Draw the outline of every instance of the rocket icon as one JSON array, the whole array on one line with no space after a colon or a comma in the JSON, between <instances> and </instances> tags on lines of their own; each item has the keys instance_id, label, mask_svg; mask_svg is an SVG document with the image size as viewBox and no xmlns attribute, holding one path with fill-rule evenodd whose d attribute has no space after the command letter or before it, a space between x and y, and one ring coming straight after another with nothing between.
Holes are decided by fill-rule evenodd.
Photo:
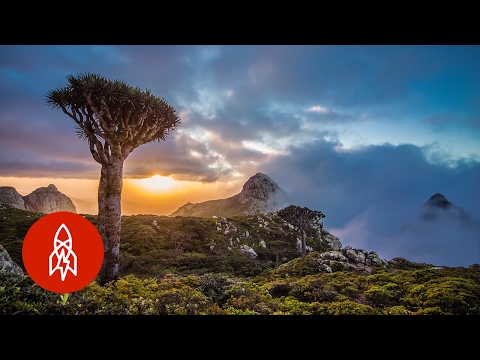
<instances>
[{"instance_id":1,"label":"rocket icon","mask_svg":"<svg viewBox=\"0 0 480 360\"><path fill-rule=\"evenodd\" d=\"M55 271L59 270L61 277L62 281L64 281L67 273L69 270L75 277L77 274L77 258L76 254L72 251L72 238L69 229L63 222L57 230L53 242L53 250L49 257L49 276L52 276ZM59 235L62 229L64 229L68 237L67 239L59 239Z\"/></svg>"}]
</instances>

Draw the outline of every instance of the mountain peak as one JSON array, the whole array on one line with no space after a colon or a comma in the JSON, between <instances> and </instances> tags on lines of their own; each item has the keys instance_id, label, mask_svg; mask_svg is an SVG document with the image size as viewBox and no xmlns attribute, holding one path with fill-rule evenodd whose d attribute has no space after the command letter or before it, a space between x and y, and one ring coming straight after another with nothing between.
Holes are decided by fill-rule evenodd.
<instances>
[{"instance_id":1,"label":"mountain peak","mask_svg":"<svg viewBox=\"0 0 480 360\"><path fill-rule=\"evenodd\" d=\"M47 188L48 190L57 191L58 191L58 190L54 184L49 184Z\"/></svg>"},{"instance_id":2,"label":"mountain peak","mask_svg":"<svg viewBox=\"0 0 480 360\"><path fill-rule=\"evenodd\" d=\"M447 200L443 194L437 193L430 197L430 199L424 204L440 208L446 208L453 204Z\"/></svg>"},{"instance_id":3,"label":"mountain peak","mask_svg":"<svg viewBox=\"0 0 480 360\"><path fill-rule=\"evenodd\" d=\"M424 220L428 220L428 221L436 219L440 216L447 216L451 219L458 219L464 221L471 221L470 215L466 211L447 200L444 195L440 193L436 193L426 202L422 206L420 212L420 217Z\"/></svg>"},{"instance_id":4,"label":"mountain peak","mask_svg":"<svg viewBox=\"0 0 480 360\"><path fill-rule=\"evenodd\" d=\"M236 195L223 199L211 200L195 204L189 203L182 206L169 216L186 216L209 217L213 216L228 217L242 215L250 215L258 213L266 213L275 211L288 205L289 197L279 186L275 181L265 174L259 172L249 178L242 188L241 192Z\"/></svg>"},{"instance_id":5,"label":"mountain peak","mask_svg":"<svg viewBox=\"0 0 480 360\"><path fill-rule=\"evenodd\" d=\"M257 173L250 178L243 186L242 190L239 195L240 201L243 203L250 200L254 199L263 200L267 200L278 192L284 192L280 188L277 183L268 176L262 173Z\"/></svg>"}]
</instances>

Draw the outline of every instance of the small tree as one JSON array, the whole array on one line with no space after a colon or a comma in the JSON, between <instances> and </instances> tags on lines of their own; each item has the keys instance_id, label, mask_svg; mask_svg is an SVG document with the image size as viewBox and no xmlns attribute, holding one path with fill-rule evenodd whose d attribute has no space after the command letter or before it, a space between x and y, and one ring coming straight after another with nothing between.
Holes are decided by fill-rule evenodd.
<instances>
[{"instance_id":1,"label":"small tree","mask_svg":"<svg viewBox=\"0 0 480 360\"><path fill-rule=\"evenodd\" d=\"M273 254L275 255L276 259L276 268L278 268L279 264L280 256L284 254L288 249L289 248L287 244L283 241L279 240L275 240L269 243L269 247Z\"/></svg>"},{"instance_id":2,"label":"small tree","mask_svg":"<svg viewBox=\"0 0 480 360\"><path fill-rule=\"evenodd\" d=\"M175 109L163 99L153 95L150 91L132 87L120 80L110 80L95 74L85 73L77 76L67 75L68 86L47 92L47 103L54 108L58 108L75 121L79 137L88 140L90 151L94 160L101 165L101 169L98 193L98 229L104 243L104 259L100 273L100 284L104 284L118 277L121 219L121 193L123 181L123 163L130 153L139 146L146 143L163 140L179 125L180 121Z\"/></svg>"},{"instance_id":3,"label":"small tree","mask_svg":"<svg viewBox=\"0 0 480 360\"><path fill-rule=\"evenodd\" d=\"M283 219L299 229L301 233L302 239L302 257L306 257L306 230L314 224L315 222L320 220L326 216L320 211L312 210L308 209L310 208L291 205L278 211L277 215Z\"/></svg>"},{"instance_id":4,"label":"small tree","mask_svg":"<svg viewBox=\"0 0 480 360\"><path fill-rule=\"evenodd\" d=\"M173 233L169 233L168 238L173 245L176 251L177 250L182 250L183 246L187 243L192 241L193 236L191 233L187 233L179 230L175 231L171 232Z\"/></svg>"}]
</instances>

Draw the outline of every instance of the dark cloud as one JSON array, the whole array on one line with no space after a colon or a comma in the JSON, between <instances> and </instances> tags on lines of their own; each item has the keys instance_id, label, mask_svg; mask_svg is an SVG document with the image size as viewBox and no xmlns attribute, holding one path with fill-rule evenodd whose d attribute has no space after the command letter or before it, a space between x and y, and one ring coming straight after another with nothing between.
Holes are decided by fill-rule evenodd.
<instances>
[{"instance_id":1,"label":"dark cloud","mask_svg":"<svg viewBox=\"0 0 480 360\"><path fill-rule=\"evenodd\" d=\"M469 115L450 113L443 113L434 115L422 120L427 124L436 132L447 131L458 126L460 123L464 127L470 131L475 132L475 136L479 136L480 132L480 110L474 115Z\"/></svg>"},{"instance_id":2,"label":"dark cloud","mask_svg":"<svg viewBox=\"0 0 480 360\"><path fill-rule=\"evenodd\" d=\"M51 123L40 121L30 121L26 118L13 118L11 122L0 122L0 168L3 176L8 176L78 178L97 178L99 173L100 165L92 159L87 142L79 139L75 132L74 121L64 121L55 126Z\"/></svg>"},{"instance_id":3,"label":"dark cloud","mask_svg":"<svg viewBox=\"0 0 480 360\"><path fill-rule=\"evenodd\" d=\"M427 161L421 148L411 145L393 146L389 144L378 146L368 146L356 150L335 151L336 143L318 141L313 144L300 147L292 147L289 155L276 158L265 166L265 170L299 205L322 211L326 216L324 223L330 231L341 238L342 244L377 252L385 258L403 257L420 261L452 265L464 255L462 265L476 257L480 263L480 253L476 252L480 243L478 226L465 227L443 218L434 223L423 224L415 220L422 204L437 192L444 194L450 201L466 210L475 222L480 220L480 164L476 162L457 161L455 169L443 164L432 164ZM449 258L445 254L440 258L433 255L442 252L436 250L447 247L455 248L456 257ZM419 244L425 244L421 253Z\"/></svg>"}]
</instances>

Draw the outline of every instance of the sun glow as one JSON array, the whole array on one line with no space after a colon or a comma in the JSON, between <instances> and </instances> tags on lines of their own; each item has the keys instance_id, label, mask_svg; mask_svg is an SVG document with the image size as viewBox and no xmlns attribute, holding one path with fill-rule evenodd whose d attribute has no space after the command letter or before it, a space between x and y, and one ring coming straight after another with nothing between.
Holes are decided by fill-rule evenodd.
<instances>
[{"instance_id":1,"label":"sun glow","mask_svg":"<svg viewBox=\"0 0 480 360\"><path fill-rule=\"evenodd\" d=\"M170 190L175 187L176 183L174 179L170 177L162 176L157 174L149 178L130 180L133 184L138 185L146 190L154 192L162 192Z\"/></svg>"}]
</instances>

